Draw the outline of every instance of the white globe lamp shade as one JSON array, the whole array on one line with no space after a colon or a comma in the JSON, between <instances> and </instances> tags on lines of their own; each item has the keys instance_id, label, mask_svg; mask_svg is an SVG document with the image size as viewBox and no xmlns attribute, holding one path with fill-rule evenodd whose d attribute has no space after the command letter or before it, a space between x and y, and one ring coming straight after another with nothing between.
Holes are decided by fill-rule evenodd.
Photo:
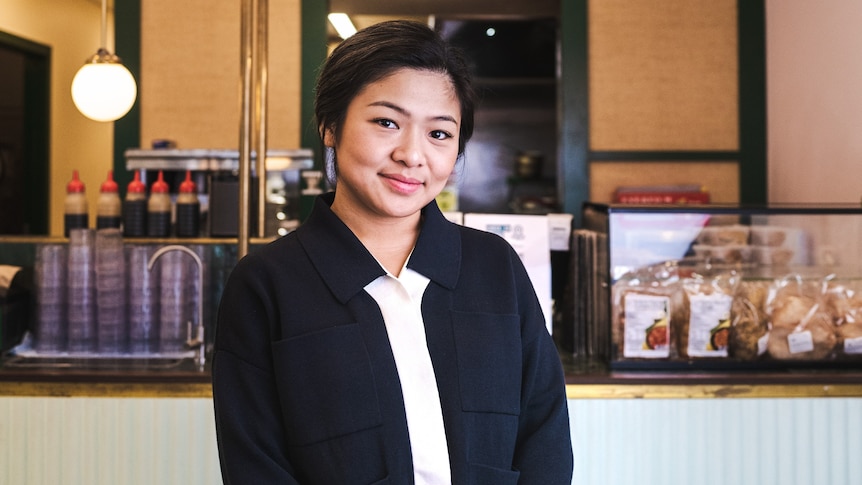
<instances>
[{"instance_id":1,"label":"white globe lamp shade","mask_svg":"<svg viewBox=\"0 0 862 485\"><path fill-rule=\"evenodd\" d=\"M92 120L104 122L117 120L126 114L134 104L137 93L137 89L135 79L126 67L120 62L118 57L101 50L87 63L79 69L72 82L71 91L73 102L81 113Z\"/></svg>"}]
</instances>

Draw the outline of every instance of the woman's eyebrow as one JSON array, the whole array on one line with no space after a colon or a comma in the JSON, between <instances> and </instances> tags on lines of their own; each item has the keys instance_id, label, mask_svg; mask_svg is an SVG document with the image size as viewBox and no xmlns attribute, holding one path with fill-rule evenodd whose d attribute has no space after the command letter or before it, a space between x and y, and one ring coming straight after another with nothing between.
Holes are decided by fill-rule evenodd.
<instances>
[{"instance_id":1,"label":"woman's eyebrow","mask_svg":"<svg viewBox=\"0 0 862 485\"><path fill-rule=\"evenodd\" d=\"M393 103L386 101L376 101L371 103L367 106L379 106L386 107L406 116L410 115L409 111ZM457 120L453 116L447 115L440 115L436 116L432 116L430 119L440 121L447 121L452 123L457 126Z\"/></svg>"}]
</instances>

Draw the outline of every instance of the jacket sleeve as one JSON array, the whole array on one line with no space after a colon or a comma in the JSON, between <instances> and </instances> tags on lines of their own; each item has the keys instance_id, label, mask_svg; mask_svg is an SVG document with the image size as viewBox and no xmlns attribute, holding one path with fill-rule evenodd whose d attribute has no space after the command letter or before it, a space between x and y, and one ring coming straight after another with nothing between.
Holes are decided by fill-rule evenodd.
<instances>
[{"instance_id":1,"label":"jacket sleeve","mask_svg":"<svg viewBox=\"0 0 862 485\"><path fill-rule=\"evenodd\" d=\"M218 450L224 484L266 483L298 484L287 455L279 402L273 376L271 352L271 328L275 310L271 302L274 298L262 262L256 262L250 256L239 262L227 281L219 306L212 368L213 392Z\"/></svg>"},{"instance_id":2,"label":"jacket sleeve","mask_svg":"<svg viewBox=\"0 0 862 485\"><path fill-rule=\"evenodd\" d=\"M522 310L523 365L521 407L518 436L513 464L520 473L519 484L571 485L573 470L572 446L564 374L560 358L553 340L546 328L544 316L526 271L519 260L514 262L515 277L518 284L519 300Z\"/></svg>"}]
</instances>

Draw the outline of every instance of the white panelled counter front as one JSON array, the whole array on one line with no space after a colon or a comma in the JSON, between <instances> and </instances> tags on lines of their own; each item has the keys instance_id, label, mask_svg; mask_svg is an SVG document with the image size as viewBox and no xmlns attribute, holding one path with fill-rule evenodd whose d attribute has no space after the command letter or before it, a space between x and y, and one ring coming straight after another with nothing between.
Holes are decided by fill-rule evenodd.
<instances>
[{"instance_id":1,"label":"white panelled counter front","mask_svg":"<svg viewBox=\"0 0 862 485\"><path fill-rule=\"evenodd\" d=\"M796 372L792 373L726 374L606 373L568 374L567 387L575 463L573 484L608 485L763 485L850 485L862 482L862 372ZM0 479L0 484L151 484L155 483L220 484L209 373L174 371L124 374L0 369Z\"/></svg>"}]
</instances>

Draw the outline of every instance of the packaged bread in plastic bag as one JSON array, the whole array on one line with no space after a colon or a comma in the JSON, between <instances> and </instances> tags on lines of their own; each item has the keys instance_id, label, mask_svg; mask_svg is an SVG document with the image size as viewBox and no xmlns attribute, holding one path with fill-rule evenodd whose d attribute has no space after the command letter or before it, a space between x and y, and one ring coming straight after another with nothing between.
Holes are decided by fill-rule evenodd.
<instances>
[{"instance_id":1,"label":"packaged bread in plastic bag","mask_svg":"<svg viewBox=\"0 0 862 485\"><path fill-rule=\"evenodd\" d=\"M771 282L766 280L754 280L752 281L741 281L737 287L732 309L733 318L729 337L728 351L731 358L743 361L752 361L757 359L765 353L767 348L769 326L765 306Z\"/></svg>"},{"instance_id":2,"label":"packaged bread in plastic bag","mask_svg":"<svg viewBox=\"0 0 862 485\"><path fill-rule=\"evenodd\" d=\"M668 262L641 268L622 276L613 287L614 309L613 336L618 356L628 359L667 359L676 357L675 335L673 329L677 321L686 318L683 293L679 285L679 268L675 262Z\"/></svg>"},{"instance_id":3,"label":"packaged bread in plastic bag","mask_svg":"<svg viewBox=\"0 0 862 485\"><path fill-rule=\"evenodd\" d=\"M838 339L837 346L837 353L839 358L852 358L857 359L862 358L862 295L859 290L859 282L855 280L839 280L832 275L824 279L821 298L822 303L827 312L831 315L833 322L836 326L836 331Z\"/></svg>"},{"instance_id":4,"label":"packaged bread in plastic bag","mask_svg":"<svg viewBox=\"0 0 862 485\"><path fill-rule=\"evenodd\" d=\"M731 314L735 291L741 277L735 270L715 271L707 268L694 272L682 281L687 308L687 319L677 322L679 326L678 351L681 358L727 358L728 354L731 326Z\"/></svg>"},{"instance_id":5,"label":"packaged bread in plastic bag","mask_svg":"<svg viewBox=\"0 0 862 485\"><path fill-rule=\"evenodd\" d=\"M808 281L796 275L777 280L766 302L771 325L767 349L770 357L779 360L824 360L831 356L837 345L838 337L832 316L823 303L821 290L822 286L819 281Z\"/></svg>"}]
</instances>

